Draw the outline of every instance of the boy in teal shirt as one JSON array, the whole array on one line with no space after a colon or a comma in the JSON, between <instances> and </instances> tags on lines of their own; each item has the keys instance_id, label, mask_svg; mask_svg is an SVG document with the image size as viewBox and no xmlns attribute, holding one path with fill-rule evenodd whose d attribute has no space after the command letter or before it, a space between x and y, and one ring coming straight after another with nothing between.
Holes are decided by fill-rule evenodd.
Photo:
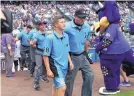
<instances>
[{"instance_id":1,"label":"boy in teal shirt","mask_svg":"<svg viewBox=\"0 0 134 96\"><path fill-rule=\"evenodd\" d=\"M43 55L44 55L44 60L47 72L47 76L51 78L53 78L53 82L54 84L52 92L53 96L64 96L65 90L66 90L65 77L67 73L68 67L68 60L69 62L70 69L73 69L73 65L69 55L70 48L69 45L69 39L67 34L63 32L65 25L65 21L63 17L62 16L58 16L54 18L53 23L54 31L52 35L51 33L48 37L47 35L45 48ZM55 67L55 71L53 70L52 65Z\"/></svg>"}]
</instances>

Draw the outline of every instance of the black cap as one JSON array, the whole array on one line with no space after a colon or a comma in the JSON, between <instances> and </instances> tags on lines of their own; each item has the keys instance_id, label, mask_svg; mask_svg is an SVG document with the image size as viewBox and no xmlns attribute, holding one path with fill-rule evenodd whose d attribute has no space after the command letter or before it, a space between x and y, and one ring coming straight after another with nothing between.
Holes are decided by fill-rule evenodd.
<instances>
[{"instance_id":1,"label":"black cap","mask_svg":"<svg viewBox=\"0 0 134 96\"><path fill-rule=\"evenodd\" d=\"M39 25L44 24L46 25L48 23L45 21L39 21Z\"/></svg>"},{"instance_id":2,"label":"black cap","mask_svg":"<svg viewBox=\"0 0 134 96\"><path fill-rule=\"evenodd\" d=\"M40 23L38 19L34 18L32 21L34 25L39 25L39 23Z\"/></svg>"},{"instance_id":3,"label":"black cap","mask_svg":"<svg viewBox=\"0 0 134 96\"><path fill-rule=\"evenodd\" d=\"M80 18L85 18L89 15L85 12L87 11L83 9L79 9L75 11L75 16L79 17Z\"/></svg>"},{"instance_id":4,"label":"black cap","mask_svg":"<svg viewBox=\"0 0 134 96\"><path fill-rule=\"evenodd\" d=\"M32 29L32 26L30 25L28 25L27 28Z\"/></svg>"}]
</instances>

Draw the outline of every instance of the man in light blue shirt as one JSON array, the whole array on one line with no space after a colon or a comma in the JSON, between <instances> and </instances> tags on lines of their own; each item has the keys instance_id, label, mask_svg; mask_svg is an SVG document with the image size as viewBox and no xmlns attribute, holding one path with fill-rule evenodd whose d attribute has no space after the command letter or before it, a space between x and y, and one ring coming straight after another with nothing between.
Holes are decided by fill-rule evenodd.
<instances>
[{"instance_id":1,"label":"man in light blue shirt","mask_svg":"<svg viewBox=\"0 0 134 96\"><path fill-rule=\"evenodd\" d=\"M39 31L34 34L33 39L31 43L32 46L36 46L35 53L35 60L36 64L35 69L34 84L34 88L35 90L39 90L40 86L39 85L39 80L41 79L43 81L47 82L48 84L49 80L48 80L46 75L45 66L43 60L43 53L45 46L45 42L47 34L46 33L46 29L45 31L46 27L46 22L44 21L40 21L39 24Z\"/></svg>"},{"instance_id":2,"label":"man in light blue shirt","mask_svg":"<svg viewBox=\"0 0 134 96\"><path fill-rule=\"evenodd\" d=\"M26 59L26 53L28 56L27 61L28 59L28 65L27 66L30 71L31 60L30 57L30 44L28 42L29 34L32 28L32 26L30 25L28 25L26 31L25 31L21 33L20 34L16 39L17 41L19 38L21 45L20 53L21 55L21 65L20 63L21 70L23 70Z\"/></svg>"},{"instance_id":3,"label":"man in light blue shirt","mask_svg":"<svg viewBox=\"0 0 134 96\"><path fill-rule=\"evenodd\" d=\"M35 58L35 49L36 47L31 45L31 43L34 38L33 38L35 34L39 31L39 20L34 19L33 22L35 28L31 30L30 34L29 35L29 41L28 39L30 46L30 50L31 62L30 71L31 77L33 77L35 66L36 65Z\"/></svg>"},{"instance_id":4,"label":"man in light blue shirt","mask_svg":"<svg viewBox=\"0 0 134 96\"><path fill-rule=\"evenodd\" d=\"M67 90L66 91L65 96L72 96L74 81L78 71L82 71L82 75L86 78L83 78L83 79L82 96L92 96L92 85L94 76L89 63L87 58L85 54L84 53L88 51L88 45L87 40L89 40L90 30L89 24L85 21L87 16L88 16L88 15L84 9L79 9L75 11L75 15L74 19L70 22L68 22L64 31L68 34L69 39L70 51L71 58L74 65L74 67L75 69L68 73L66 79Z\"/></svg>"}]
</instances>

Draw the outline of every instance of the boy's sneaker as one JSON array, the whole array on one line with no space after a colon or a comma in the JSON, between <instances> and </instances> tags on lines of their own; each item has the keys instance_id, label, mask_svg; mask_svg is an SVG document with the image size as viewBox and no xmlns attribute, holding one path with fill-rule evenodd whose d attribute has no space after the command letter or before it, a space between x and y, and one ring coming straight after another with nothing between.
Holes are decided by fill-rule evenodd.
<instances>
[{"instance_id":1,"label":"boy's sneaker","mask_svg":"<svg viewBox=\"0 0 134 96\"><path fill-rule=\"evenodd\" d=\"M108 90L104 87L102 87L99 89L99 93L102 95L110 95L119 93L121 91L119 89L113 90Z\"/></svg>"},{"instance_id":2,"label":"boy's sneaker","mask_svg":"<svg viewBox=\"0 0 134 96\"><path fill-rule=\"evenodd\" d=\"M131 85L130 81L126 82L127 81L124 81L120 83L120 86L127 87L131 86Z\"/></svg>"}]
</instances>

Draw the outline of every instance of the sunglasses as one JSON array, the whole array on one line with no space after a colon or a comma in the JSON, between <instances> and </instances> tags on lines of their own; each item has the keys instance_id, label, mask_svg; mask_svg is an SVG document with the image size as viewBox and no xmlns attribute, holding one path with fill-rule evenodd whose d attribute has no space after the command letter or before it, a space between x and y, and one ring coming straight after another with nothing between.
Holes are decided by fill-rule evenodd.
<instances>
[{"instance_id":1,"label":"sunglasses","mask_svg":"<svg viewBox=\"0 0 134 96\"><path fill-rule=\"evenodd\" d=\"M81 19L86 19L87 16L78 15L77 17Z\"/></svg>"}]
</instances>

